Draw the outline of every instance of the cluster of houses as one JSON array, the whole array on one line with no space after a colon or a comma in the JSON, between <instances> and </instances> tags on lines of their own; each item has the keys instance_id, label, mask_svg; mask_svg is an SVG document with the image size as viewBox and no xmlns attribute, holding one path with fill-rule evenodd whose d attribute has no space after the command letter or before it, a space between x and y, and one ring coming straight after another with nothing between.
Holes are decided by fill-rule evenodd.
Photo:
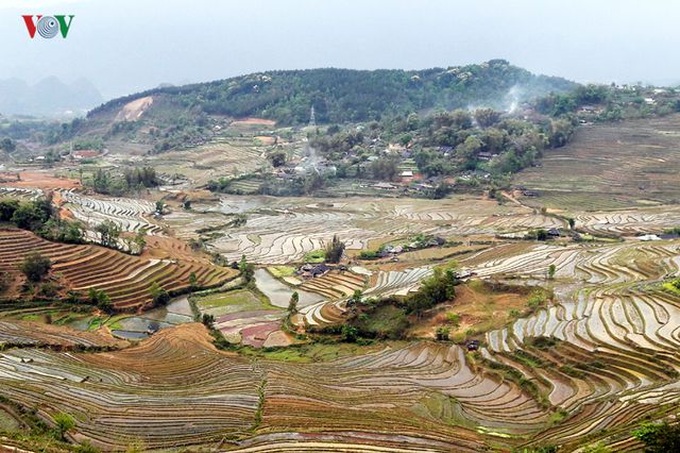
<instances>
[{"instance_id":1,"label":"cluster of houses","mask_svg":"<svg viewBox=\"0 0 680 453\"><path fill-rule=\"evenodd\" d=\"M297 276L303 279L308 279L320 277L331 271L333 268L323 263L318 264L305 264L300 267L296 272Z\"/></svg>"}]
</instances>

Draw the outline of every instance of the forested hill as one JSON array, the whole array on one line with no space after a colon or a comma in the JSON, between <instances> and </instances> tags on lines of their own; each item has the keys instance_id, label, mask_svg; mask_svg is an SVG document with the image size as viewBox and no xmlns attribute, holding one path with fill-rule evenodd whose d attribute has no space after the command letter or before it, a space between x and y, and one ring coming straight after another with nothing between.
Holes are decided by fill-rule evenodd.
<instances>
[{"instance_id":1,"label":"forested hill","mask_svg":"<svg viewBox=\"0 0 680 453\"><path fill-rule=\"evenodd\" d=\"M475 107L493 107L504 111L513 104L552 92L564 92L575 88L577 84L558 77L537 76L504 60L492 60L485 63L456 67L412 71L396 70L380 70L318 69L262 72L218 81L175 87L163 87L113 100L91 111L87 117L92 119L113 114L130 101L146 96L154 96L154 109L172 106L195 114L222 115L234 117L260 117L274 120L281 125L299 125L309 123L311 107L314 107L316 123L340 123L376 120L392 115L426 111L439 108L448 109Z\"/></svg>"}]
</instances>

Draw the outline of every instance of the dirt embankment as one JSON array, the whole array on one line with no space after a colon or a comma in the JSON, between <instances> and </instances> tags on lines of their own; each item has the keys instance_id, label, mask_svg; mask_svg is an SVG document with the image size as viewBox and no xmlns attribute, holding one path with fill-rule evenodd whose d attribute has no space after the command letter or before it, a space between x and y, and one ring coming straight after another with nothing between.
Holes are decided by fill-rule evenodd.
<instances>
[{"instance_id":1,"label":"dirt embankment","mask_svg":"<svg viewBox=\"0 0 680 453\"><path fill-rule=\"evenodd\" d=\"M135 121L140 119L143 114L153 103L153 98L150 96L137 99L128 103L120 110L115 119L115 121Z\"/></svg>"}]
</instances>

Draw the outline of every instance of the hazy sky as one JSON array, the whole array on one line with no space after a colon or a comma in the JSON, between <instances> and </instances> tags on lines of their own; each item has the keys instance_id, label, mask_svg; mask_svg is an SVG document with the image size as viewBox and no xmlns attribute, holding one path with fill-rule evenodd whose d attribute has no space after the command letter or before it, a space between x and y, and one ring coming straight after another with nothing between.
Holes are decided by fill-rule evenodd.
<instances>
[{"instance_id":1,"label":"hazy sky","mask_svg":"<svg viewBox=\"0 0 680 453\"><path fill-rule=\"evenodd\" d=\"M452 66L502 58L534 72L561 76L581 82L611 82L680 83L680 1L668 0L433 0L33 0L0 0L0 79L19 77L31 83L53 74L66 82L85 76L108 98L157 86L160 82L178 83L208 81L262 70L328 67L365 69L384 68L416 69ZM21 14L75 14L68 38L29 39Z\"/></svg>"}]
</instances>

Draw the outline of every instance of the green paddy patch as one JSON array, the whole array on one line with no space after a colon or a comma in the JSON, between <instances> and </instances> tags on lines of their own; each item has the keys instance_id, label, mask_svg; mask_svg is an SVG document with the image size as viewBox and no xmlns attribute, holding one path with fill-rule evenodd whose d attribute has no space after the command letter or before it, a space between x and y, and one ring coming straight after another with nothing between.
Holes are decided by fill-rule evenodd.
<instances>
[{"instance_id":1,"label":"green paddy patch","mask_svg":"<svg viewBox=\"0 0 680 453\"><path fill-rule=\"evenodd\" d=\"M193 301L201 313L211 314L214 316L219 316L239 312L273 309L267 298L249 289L238 289L231 291L206 295L193 298Z\"/></svg>"},{"instance_id":2,"label":"green paddy patch","mask_svg":"<svg viewBox=\"0 0 680 453\"><path fill-rule=\"evenodd\" d=\"M314 250L309 252L305 254L304 259L305 262L310 263L323 263L325 260L325 251L321 249L317 249L319 250Z\"/></svg>"},{"instance_id":3,"label":"green paddy patch","mask_svg":"<svg viewBox=\"0 0 680 453\"><path fill-rule=\"evenodd\" d=\"M280 278L294 276L296 269L290 266L272 266L267 268L267 270L270 274L276 278Z\"/></svg>"}]
</instances>

